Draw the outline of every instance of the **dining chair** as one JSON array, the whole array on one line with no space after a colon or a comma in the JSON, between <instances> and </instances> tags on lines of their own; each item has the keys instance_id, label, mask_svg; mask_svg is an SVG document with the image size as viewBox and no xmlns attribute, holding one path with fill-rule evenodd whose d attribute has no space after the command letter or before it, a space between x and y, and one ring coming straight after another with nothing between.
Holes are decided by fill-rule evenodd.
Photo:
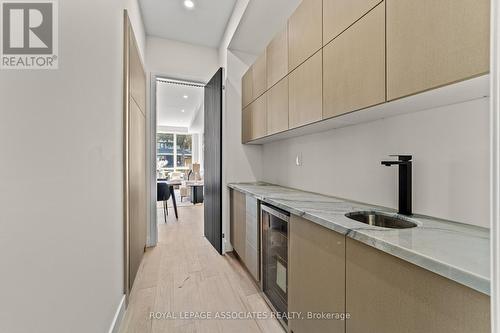
<instances>
[{"instance_id":1,"label":"dining chair","mask_svg":"<svg viewBox=\"0 0 500 333\"><path fill-rule=\"evenodd\" d=\"M157 202L162 200L163 204L164 216L165 223L167 222L166 217L168 214L168 205L167 201L170 197L171 193L170 192L169 186L167 183L163 182L157 182Z\"/></svg>"}]
</instances>

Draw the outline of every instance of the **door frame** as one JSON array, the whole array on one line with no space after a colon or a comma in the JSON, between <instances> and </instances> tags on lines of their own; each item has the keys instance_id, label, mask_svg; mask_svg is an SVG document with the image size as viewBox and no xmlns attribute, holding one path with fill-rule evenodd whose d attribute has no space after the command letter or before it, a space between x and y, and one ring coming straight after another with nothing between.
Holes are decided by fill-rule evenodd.
<instances>
[{"instance_id":1,"label":"door frame","mask_svg":"<svg viewBox=\"0 0 500 333\"><path fill-rule=\"evenodd\" d=\"M128 12L125 8L123 15L123 85L123 187L123 234L124 240L123 244L124 248L124 282L123 291L125 295L125 305L128 304L130 293L130 238L129 240L130 229L129 222L130 224L129 205L130 198L129 183L129 108L129 90L130 82L129 77L130 73L129 68L129 51L130 43L129 43L131 24Z\"/></svg>"},{"instance_id":2,"label":"door frame","mask_svg":"<svg viewBox=\"0 0 500 333\"><path fill-rule=\"evenodd\" d=\"M491 249L490 254L491 276L491 326L492 332L500 332L500 120L500 15L500 3L496 0L491 0L490 53L490 156L490 245Z\"/></svg>"},{"instance_id":3,"label":"door frame","mask_svg":"<svg viewBox=\"0 0 500 333\"><path fill-rule=\"evenodd\" d=\"M150 118L148 125L146 136L149 140L149 153L147 155L149 174L149 184L150 188L148 200L150 218L148 219L149 223L148 227L147 244L148 247L152 247L156 246L158 242L157 211L157 205L156 198L157 194L156 177L156 144L157 122L157 80L163 80L175 83L193 85L201 88L205 87L206 83L198 81L185 79L175 78L166 74L156 73L151 73L149 80L149 100L150 110L149 114Z\"/></svg>"}]
</instances>

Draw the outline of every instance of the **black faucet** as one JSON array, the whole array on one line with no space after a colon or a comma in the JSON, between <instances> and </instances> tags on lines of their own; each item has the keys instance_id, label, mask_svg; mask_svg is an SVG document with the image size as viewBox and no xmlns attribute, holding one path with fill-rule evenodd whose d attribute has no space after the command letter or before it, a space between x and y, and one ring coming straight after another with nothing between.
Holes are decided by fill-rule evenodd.
<instances>
[{"instance_id":1,"label":"black faucet","mask_svg":"<svg viewBox=\"0 0 500 333\"><path fill-rule=\"evenodd\" d=\"M389 155L392 156L398 157L398 161L382 161L381 164L386 166L399 165L399 194L398 192L399 200L399 214L408 215L412 215L412 155Z\"/></svg>"}]
</instances>

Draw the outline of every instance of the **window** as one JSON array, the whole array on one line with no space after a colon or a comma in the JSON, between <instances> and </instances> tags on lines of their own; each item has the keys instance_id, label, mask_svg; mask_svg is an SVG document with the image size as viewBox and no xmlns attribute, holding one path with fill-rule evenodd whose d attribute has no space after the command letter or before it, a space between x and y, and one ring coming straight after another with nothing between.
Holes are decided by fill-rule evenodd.
<instances>
[{"instance_id":1,"label":"window","mask_svg":"<svg viewBox=\"0 0 500 333\"><path fill-rule=\"evenodd\" d=\"M184 135L178 134L180 135L176 135L176 168L181 169L189 169L189 167L192 163L192 135Z\"/></svg>"},{"instance_id":2,"label":"window","mask_svg":"<svg viewBox=\"0 0 500 333\"><path fill-rule=\"evenodd\" d=\"M192 164L192 135L186 134L164 133L157 133L157 142L156 146L157 152L157 171L161 172L168 171L177 171L188 170Z\"/></svg>"}]
</instances>

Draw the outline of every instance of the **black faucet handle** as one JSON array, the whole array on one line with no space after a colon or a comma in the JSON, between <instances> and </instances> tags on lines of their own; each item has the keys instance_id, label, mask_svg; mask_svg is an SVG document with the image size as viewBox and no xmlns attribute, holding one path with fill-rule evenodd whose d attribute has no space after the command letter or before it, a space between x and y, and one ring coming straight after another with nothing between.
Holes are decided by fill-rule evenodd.
<instances>
[{"instance_id":1,"label":"black faucet handle","mask_svg":"<svg viewBox=\"0 0 500 333\"><path fill-rule=\"evenodd\" d=\"M411 161L412 159L412 155L403 155L393 154L388 156L394 157L398 157L399 161L406 161L404 162Z\"/></svg>"}]
</instances>

